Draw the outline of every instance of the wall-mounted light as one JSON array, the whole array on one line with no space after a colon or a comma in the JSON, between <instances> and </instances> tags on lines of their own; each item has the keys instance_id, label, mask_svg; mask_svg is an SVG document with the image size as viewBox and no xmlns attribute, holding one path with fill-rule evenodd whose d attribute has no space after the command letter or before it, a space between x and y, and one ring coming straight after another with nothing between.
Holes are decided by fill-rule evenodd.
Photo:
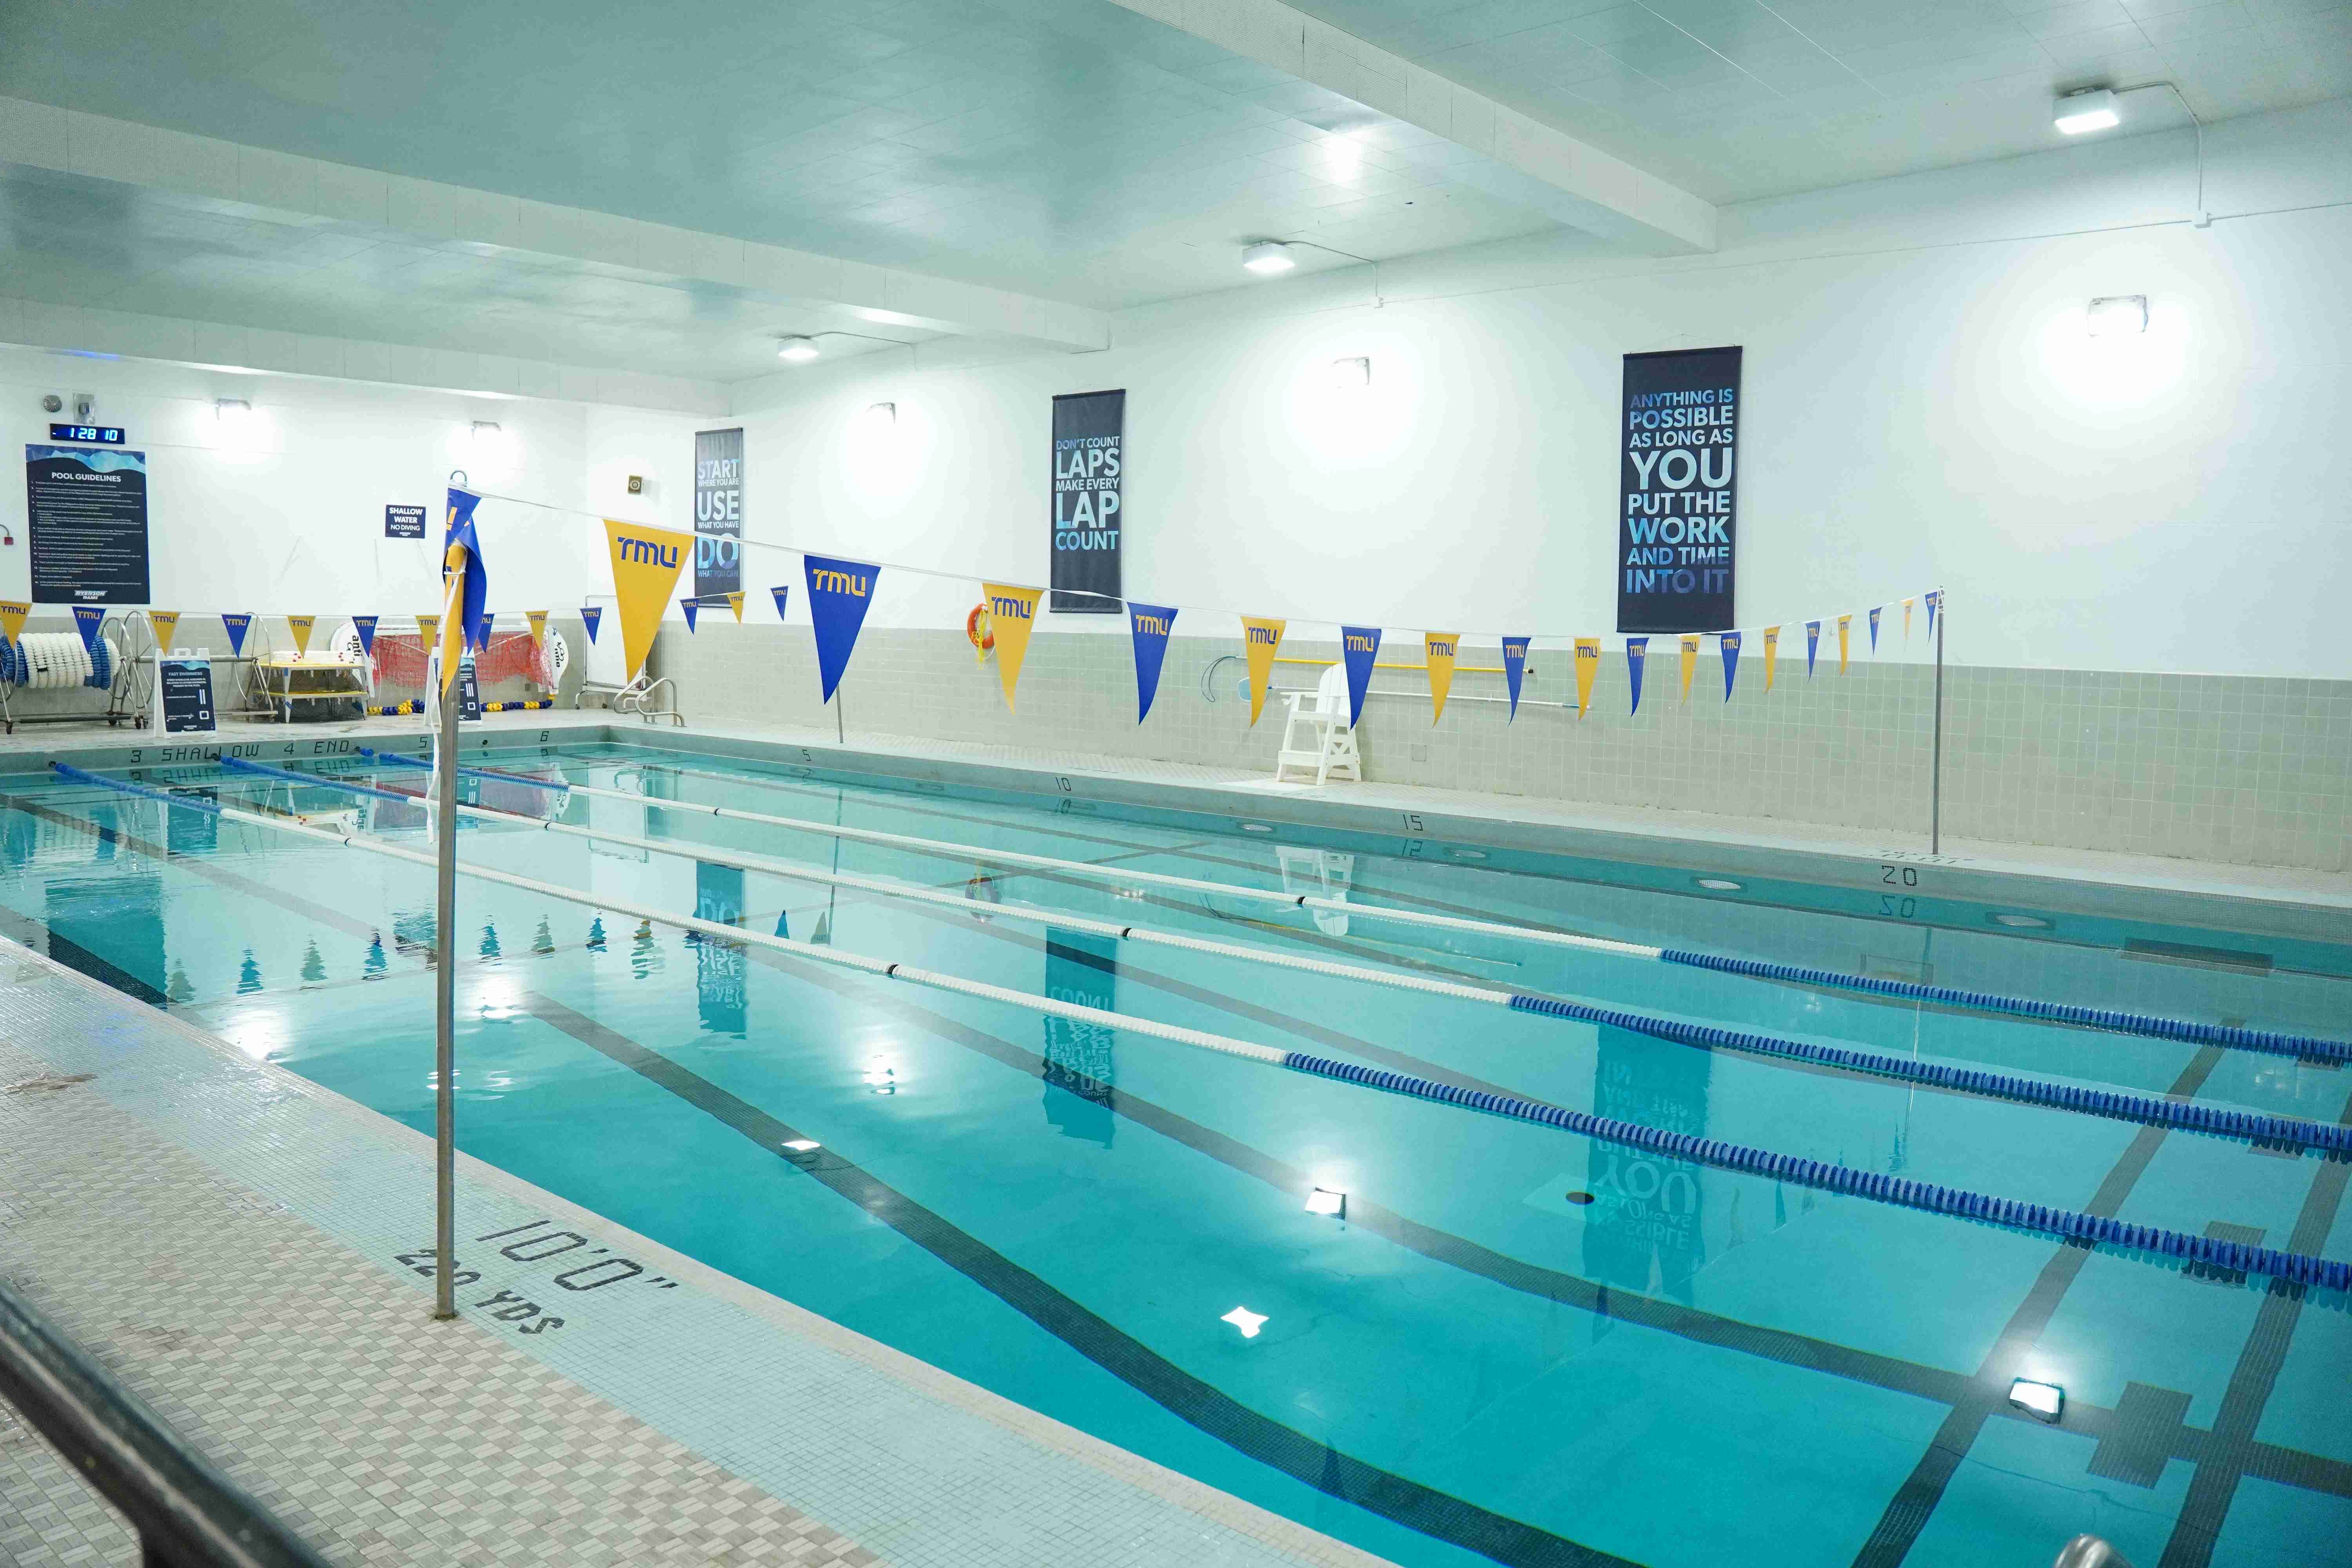
<instances>
[{"instance_id":1,"label":"wall-mounted light","mask_svg":"<svg viewBox=\"0 0 2352 1568\"><path fill-rule=\"evenodd\" d=\"M2093 89L2064 95L2057 100L2053 107L2053 123L2059 132L2071 136L2113 128L2119 123L2116 96L2110 89Z\"/></svg>"},{"instance_id":2,"label":"wall-mounted light","mask_svg":"<svg viewBox=\"0 0 2352 1568\"><path fill-rule=\"evenodd\" d=\"M215 400L216 420L219 424L233 428L242 427L249 419L253 411L250 400L223 397Z\"/></svg>"},{"instance_id":3,"label":"wall-mounted light","mask_svg":"<svg viewBox=\"0 0 2352 1568\"><path fill-rule=\"evenodd\" d=\"M1360 391L1369 386L1370 376L1370 360L1368 356L1334 359L1330 366L1331 384L1336 391Z\"/></svg>"},{"instance_id":4,"label":"wall-mounted light","mask_svg":"<svg viewBox=\"0 0 2352 1568\"><path fill-rule=\"evenodd\" d=\"M887 401L870 404L865 411L865 416L869 425L879 426L894 426L896 423L896 403Z\"/></svg>"},{"instance_id":5,"label":"wall-mounted light","mask_svg":"<svg viewBox=\"0 0 2352 1568\"><path fill-rule=\"evenodd\" d=\"M1262 241L1246 246L1242 252L1241 264L1247 269L1262 275L1272 275L1288 271L1295 268L1296 260L1289 253L1289 247L1281 241Z\"/></svg>"},{"instance_id":6,"label":"wall-mounted light","mask_svg":"<svg viewBox=\"0 0 2352 1568\"><path fill-rule=\"evenodd\" d=\"M778 359L792 363L806 363L819 358L822 351L814 339L806 336L789 336L780 340L777 351Z\"/></svg>"},{"instance_id":7,"label":"wall-mounted light","mask_svg":"<svg viewBox=\"0 0 2352 1568\"><path fill-rule=\"evenodd\" d=\"M502 427L498 422L476 420L472 422L470 427L473 437L478 441L488 438L494 441L502 437Z\"/></svg>"},{"instance_id":8,"label":"wall-mounted light","mask_svg":"<svg viewBox=\"0 0 2352 1568\"><path fill-rule=\"evenodd\" d=\"M2117 337L2147 332L2147 301L2144 295L2093 298L2086 308L2086 325L2090 335L2095 337Z\"/></svg>"}]
</instances>

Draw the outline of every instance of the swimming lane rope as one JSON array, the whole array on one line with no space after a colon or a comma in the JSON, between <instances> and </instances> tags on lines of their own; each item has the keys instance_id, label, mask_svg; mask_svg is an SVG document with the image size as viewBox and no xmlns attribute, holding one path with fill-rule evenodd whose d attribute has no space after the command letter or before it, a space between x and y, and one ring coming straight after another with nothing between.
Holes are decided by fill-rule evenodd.
<instances>
[{"instance_id":1,"label":"swimming lane rope","mask_svg":"<svg viewBox=\"0 0 2352 1568\"><path fill-rule=\"evenodd\" d=\"M1049 998L563 887L474 864L459 868L478 879L728 942L777 950L811 962L1007 1004L1045 1014L1179 1043L1311 1076L1523 1121L1695 1163L2078 1242L2100 1243L2208 1266L2333 1289L2352 1289L2352 1264L2202 1237L1843 1167L1545 1105L1514 1096L1470 1089ZM50 767L67 780L429 868L436 857L359 836L106 777L55 761Z\"/></svg>"},{"instance_id":2,"label":"swimming lane rope","mask_svg":"<svg viewBox=\"0 0 2352 1568\"><path fill-rule=\"evenodd\" d=\"M2352 1128L2081 1086L1814 1044L1511 991L1323 960L1011 903L991 902L985 912L1002 918L1141 944L1189 950L1236 960L1519 1010L1538 1016L1626 1028L1691 1046L1790 1059L1992 1098L2281 1146L2352 1153ZM964 897L889 879L829 871L717 847L654 840L461 803L458 815L642 851L683 857L795 880L815 882L971 913L971 903ZM415 804L422 796L226 756L221 762L234 771Z\"/></svg>"},{"instance_id":3,"label":"swimming lane rope","mask_svg":"<svg viewBox=\"0 0 2352 1568\"><path fill-rule=\"evenodd\" d=\"M1234 885L1123 868L1116 868L726 807L667 800L636 792L552 782L492 769L460 767L461 774L772 826L1125 884L1156 887L1312 910L1328 910L1373 920L1473 932L1812 986L1845 989L2154 1037L2331 1061L2352 1061L2352 1041L2164 1017L1642 944L1528 927ZM431 763L404 754L360 748L360 754L383 763L429 769Z\"/></svg>"}]
</instances>

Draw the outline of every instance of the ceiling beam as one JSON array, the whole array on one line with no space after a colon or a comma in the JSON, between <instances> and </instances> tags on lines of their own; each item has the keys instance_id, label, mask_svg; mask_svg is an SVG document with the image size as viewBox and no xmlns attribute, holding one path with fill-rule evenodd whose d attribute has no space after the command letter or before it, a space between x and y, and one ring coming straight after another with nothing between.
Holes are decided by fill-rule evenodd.
<instances>
[{"instance_id":1,"label":"ceiling beam","mask_svg":"<svg viewBox=\"0 0 2352 1568\"><path fill-rule=\"evenodd\" d=\"M1428 132L1500 165L1481 174L1474 163L1453 172L1466 180L1495 184L1494 194L1537 207L1562 223L1607 238L1676 253L1706 252L1716 248L1717 215L1714 205L1601 150L1276 0L1112 0L1115 4Z\"/></svg>"},{"instance_id":2,"label":"ceiling beam","mask_svg":"<svg viewBox=\"0 0 2352 1568\"><path fill-rule=\"evenodd\" d=\"M325 226L477 256L511 255L566 261L598 275L782 305L835 307L877 322L1066 352L1090 352L1108 345L1108 313L1050 300L606 214L383 173L15 100L0 99L0 163L79 178L121 183L193 208Z\"/></svg>"}]
</instances>

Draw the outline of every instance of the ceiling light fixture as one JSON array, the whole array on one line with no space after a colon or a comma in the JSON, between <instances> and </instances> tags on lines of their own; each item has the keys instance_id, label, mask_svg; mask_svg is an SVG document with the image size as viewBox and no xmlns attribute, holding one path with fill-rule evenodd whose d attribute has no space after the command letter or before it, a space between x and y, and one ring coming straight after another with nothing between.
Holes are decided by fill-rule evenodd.
<instances>
[{"instance_id":1,"label":"ceiling light fixture","mask_svg":"<svg viewBox=\"0 0 2352 1568\"><path fill-rule=\"evenodd\" d=\"M789 336L779 340L777 353L778 359L795 363L813 361L820 357L821 350L812 338L805 336Z\"/></svg>"},{"instance_id":2,"label":"ceiling light fixture","mask_svg":"<svg viewBox=\"0 0 2352 1568\"><path fill-rule=\"evenodd\" d=\"M1333 388L1342 391L1360 390L1369 386L1370 376L1369 356L1335 359L1330 366Z\"/></svg>"},{"instance_id":3,"label":"ceiling light fixture","mask_svg":"<svg viewBox=\"0 0 2352 1568\"><path fill-rule=\"evenodd\" d=\"M2060 132L2072 136L2109 129L2120 124L2116 92L2107 89L2093 89L2064 95L2058 99L2053 107L2053 123Z\"/></svg>"},{"instance_id":4,"label":"ceiling light fixture","mask_svg":"<svg viewBox=\"0 0 2352 1568\"><path fill-rule=\"evenodd\" d=\"M1247 269L1262 275L1275 275L1293 269L1297 264L1286 244L1277 241L1262 241L1246 246L1242 252L1242 265Z\"/></svg>"},{"instance_id":5,"label":"ceiling light fixture","mask_svg":"<svg viewBox=\"0 0 2352 1568\"><path fill-rule=\"evenodd\" d=\"M2146 332L2147 326L2147 303L2146 296L2120 296L2091 299L2086 309L2086 326L2092 337L2116 337Z\"/></svg>"}]
</instances>

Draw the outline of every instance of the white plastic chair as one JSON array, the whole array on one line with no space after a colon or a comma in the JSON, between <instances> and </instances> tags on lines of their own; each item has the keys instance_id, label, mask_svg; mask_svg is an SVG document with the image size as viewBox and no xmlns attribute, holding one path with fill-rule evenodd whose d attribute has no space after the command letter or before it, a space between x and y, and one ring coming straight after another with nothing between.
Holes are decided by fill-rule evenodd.
<instances>
[{"instance_id":1,"label":"white plastic chair","mask_svg":"<svg viewBox=\"0 0 2352 1568\"><path fill-rule=\"evenodd\" d=\"M1360 782L1360 752L1351 726L1345 666L1335 664L1326 668L1314 693L1293 691L1284 693L1287 711L1275 779L1279 784L1289 770L1312 770L1318 787L1335 775Z\"/></svg>"}]
</instances>

